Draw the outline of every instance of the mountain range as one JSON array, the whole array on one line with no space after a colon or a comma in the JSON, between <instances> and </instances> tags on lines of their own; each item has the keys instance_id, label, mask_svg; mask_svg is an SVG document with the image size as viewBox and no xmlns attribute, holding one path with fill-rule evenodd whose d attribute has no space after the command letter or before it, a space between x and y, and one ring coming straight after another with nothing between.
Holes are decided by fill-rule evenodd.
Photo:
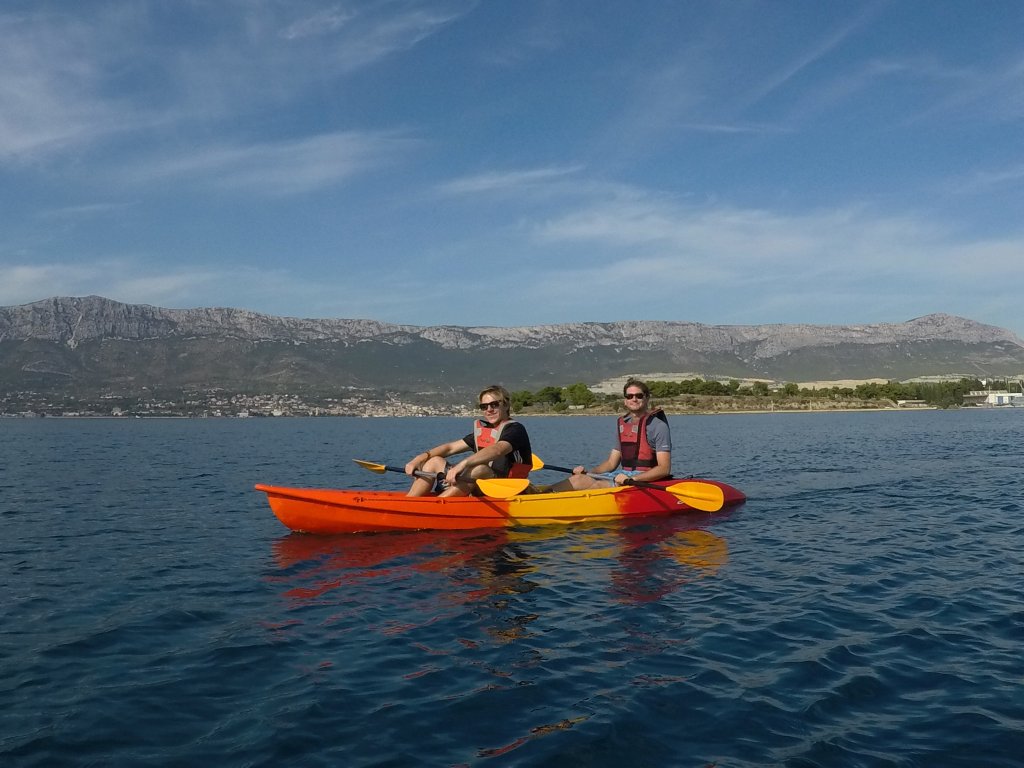
<instances>
[{"instance_id":1,"label":"mountain range","mask_svg":"<svg viewBox=\"0 0 1024 768\"><path fill-rule=\"evenodd\" d=\"M328 392L347 389L462 395L496 380L514 390L597 382L621 376L656 371L679 371L711 378L767 379L782 382L875 378L904 380L924 376L1018 377L1024 369L1024 340L1007 330L946 314L932 314L900 323L851 325L708 325L692 322L649 321L589 322L514 327L412 326L360 319L306 319L273 316L232 308L171 309L89 297L54 297L28 304L0 308L0 390L134 394L149 389L221 389L243 392Z\"/></svg>"}]
</instances>

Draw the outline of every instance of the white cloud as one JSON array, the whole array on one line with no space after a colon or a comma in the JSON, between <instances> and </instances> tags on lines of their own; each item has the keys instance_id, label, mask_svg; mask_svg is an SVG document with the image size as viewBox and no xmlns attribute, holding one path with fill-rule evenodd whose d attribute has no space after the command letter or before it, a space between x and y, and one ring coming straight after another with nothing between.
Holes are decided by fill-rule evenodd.
<instances>
[{"instance_id":1,"label":"white cloud","mask_svg":"<svg viewBox=\"0 0 1024 768\"><path fill-rule=\"evenodd\" d=\"M943 190L950 194L963 195L988 194L1024 183L1024 162L996 170L980 170L965 178L956 179L943 185Z\"/></svg>"},{"instance_id":2,"label":"white cloud","mask_svg":"<svg viewBox=\"0 0 1024 768\"><path fill-rule=\"evenodd\" d=\"M438 9L434 3L366 6L357 13L344 7L321 8L288 22L277 22L277 3L258 1L231 6L181 5L179 23L197 31L191 36L169 34L155 8L111 5L91 8L88 14L47 12L15 14L0 12L0 163L32 161L92 145L116 135L131 135L145 142L154 128L178 132L204 129L188 139L201 147L213 123L238 120L298 100L312 89L334 88L333 82L382 59L414 47L459 18L466 4L458 3L449 10Z\"/></svg>"},{"instance_id":3,"label":"white cloud","mask_svg":"<svg viewBox=\"0 0 1024 768\"><path fill-rule=\"evenodd\" d=\"M65 295L86 295L91 292L85 286L91 285L97 276L97 269L93 267L81 267L59 264L28 265L24 264L4 265L0 264L0 305L20 305L52 296Z\"/></svg>"},{"instance_id":4,"label":"white cloud","mask_svg":"<svg viewBox=\"0 0 1024 768\"><path fill-rule=\"evenodd\" d=\"M569 167L556 167L504 172L491 172L450 180L438 186L439 191L446 194L459 195L471 195L484 192L509 191L521 192L527 189L546 185L555 180L576 174L582 169L581 165Z\"/></svg>"},{"instance_id":5,"label":"white cloud","mask_svg":"<svg viewBox=\"0 0 1024 768\"><path fill-rule=\"evenodd\" d=\"M459 17L461 13L438 11L425 7L382 18L374 18L367 25L352 28L352 34L335 48L335 62L344 71L350 71L394 53L408 49L438 32Z\"/></svg>"},{"instance_id":6,"label":"white cloud","mask_svg":"<svg viewBox=\"0 0 1024 768\"><path fill-rule=\"evenodd\" d=\"M177 178L199 183L244 190L249 193L263 195L282 195L303 193L340 183L357 174L387 165L417 145L417 140L393 134L379 133L342 132L280 142L210 146L199 150L166 157L150 163L137 163L126 178L138 184L164 178Z\"/></svg>"},{"instance_id":7,"label":"white cloud","mask_svg":"<svg viewBox=\"0 0 1024 768\"><path fill-rule=\"evenodd\" d=\"M138 118L123 110L123 105L102 96L105 62L110 56L108 44L113 33L101 26L97 29L64 16L47 14L38 16L0 15L0 161L29 160L77 145L87 144L109 133L138 125Z\"/></svg>"},{"instance_id":8,"label":"white cloud","mask_svg":"<svg viewBox=\"0 0 1024 768\"><path fill-rule=\"evenodd\" d=\"M745 109L763 100L782 89L801 73L836 50L854 34L865 26L876 15L879 5L868 5L855 16L816 40L782 65L770 72L750 89L743 98L741 108Z\"/></svg>"},{"instance_id":9,"label":"white cloud","mask_svg":"<svg viewBox=\"0 0 1024 768\"><path fill-rule=\"evenodd\" d=\"M542 223L535 229L538 241L551 245L566 243L587 245L590 256L618 262L623 252L641 255L665 266L661 279L673 281L672 271L684 265L714 264L725 267L740 281L748 270L783 269L796 282L808 275L860 273L866 275L912 274L921 271L955 276L972 270L964 261L971 252L1004 265L1008 255L1021 246L1022 240L960 242L947 224L912 217L878 213L867 208L827 209L796 214L722 206L685 206L656 199L591 204ZM1024 260L1015 271L1024 275Z\"/></svg>"},{"instance_id":10,"label":"white cloud","mask_svg":"<svg viewBox=\"0 0 1024 768\"><path fill-rule=\"evenodd\" d=\"M125 259L110 259L81 264L55 262L37 265L17 264L0 266L0 305L14 305L23 304L53 296L71 296L100 295L129 302L159 304L195 291L199 287L218 280L226 284L229 275L208 271L190 271L183 269L179 272L154 274L145 267Z\"/></svg>"},{"instance_id":11,"label":"white cloud","mask_svg":"<svg viewBox=\"0 0 1024 768\"><path fill-rule=\"evenodd\" d=\"M940 95L931 106L914 116L914 122L921 123L941 119L945 122L1019 122L1024 115L1024 57L1018 54L1014 57L985 66L978 64L971 68L941 73L945 86Z\"/></svg>"},{"instance_id":12,"label":"white cloud","mask_svg":"<svg viewBox=\"0 0 1024 768\"><path fill-rule=\"evenodd\" d=\"M343 9L337 5L330 8L320 10L310 15L292 22L287 27L281 34L285 39L292 40L329 34L337 31L346 25L357 15L355 11L349 8Z\"/></svg>"}]
</instances>

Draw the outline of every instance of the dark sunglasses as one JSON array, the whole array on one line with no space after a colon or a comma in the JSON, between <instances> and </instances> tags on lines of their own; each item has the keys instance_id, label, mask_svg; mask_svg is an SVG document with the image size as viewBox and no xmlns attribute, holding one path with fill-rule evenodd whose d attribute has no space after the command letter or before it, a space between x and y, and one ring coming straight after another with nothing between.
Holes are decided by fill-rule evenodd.
<instances>
[{"instance_id":1,"label":"dark sunglasses","mask_svg":"<svg viewBox=\"0 0 1024 768\"><path fill-rule=\"evenodd\" d=\"M502 405L502 401L490 401L492 402L480 403L478 408L482 411L493 409L500 409Z\"/></svg>"},{"instance_id":2,"label":"dark sunglasses","mask_svg":"<svg viewBox=\"0 0 1024 768\"><path fill-rule=\"evenodd\" d=\"M641 393L629 393L624 395L624 399L629 400L640 400L645 399L648 395Z\"/></svg>"}]
</instances>

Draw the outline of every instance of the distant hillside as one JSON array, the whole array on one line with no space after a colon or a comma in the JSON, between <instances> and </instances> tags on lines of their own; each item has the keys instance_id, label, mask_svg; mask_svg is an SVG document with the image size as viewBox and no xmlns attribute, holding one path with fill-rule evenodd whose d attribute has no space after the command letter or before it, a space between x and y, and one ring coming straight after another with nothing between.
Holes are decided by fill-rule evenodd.
<instances>
[{"instance_id":1,"label":"distant hillside","mask_svg":"<svg viewBox=\"0 0 1024 768\"><path fill-rule=\"evenodd\" d=\"M0 309L0 389L21 390L135 393L147 389L222 389L253 392L330 392L345 388L432 393L446 397L475 390L482 384L498 380L515 390L582 382L592 383L622 375L652 371L692 371L711 377L758 378L786 381L886 378L895 379L956 373L984 376L1019 376L1024 369L1024 341L1007 330L939 313L901 323L839 326L791 325L715 326L686 322L639 321L514 327L409 326L366 320L275 317L236 309L210 308L180 310L120 303L94 296L52 299Z\"/></svg>"}]
</instances>

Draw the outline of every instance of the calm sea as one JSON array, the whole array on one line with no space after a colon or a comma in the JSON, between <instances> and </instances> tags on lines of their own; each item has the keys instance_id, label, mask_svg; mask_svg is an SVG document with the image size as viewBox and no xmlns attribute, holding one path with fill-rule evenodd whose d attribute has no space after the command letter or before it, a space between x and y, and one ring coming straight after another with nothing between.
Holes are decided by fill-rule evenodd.
<instances>
[{"instance_id":1,"label":"calm sea","mask_svg":"<svg viewBox=\"0 0 1024 768\"><path fill-rule=\"evenodd\" d=\"M0 766L25 766L723 766L1024 766L1024 409L831 414L781 414L672 417L676 470L728 481L749 494L746 505L718 514L655 520L627 527L591 525L476 533L408 533L315 537L290 533L276 521L254 482L327 487L400 488L405 478L360 470L352 458L400 464L419 450L465 434L468 424L456 419L1 420L0 442ZM552 464L594 463L607 456L610 418L525 418L537 455Z\"/></svg>"}]
</instances>

